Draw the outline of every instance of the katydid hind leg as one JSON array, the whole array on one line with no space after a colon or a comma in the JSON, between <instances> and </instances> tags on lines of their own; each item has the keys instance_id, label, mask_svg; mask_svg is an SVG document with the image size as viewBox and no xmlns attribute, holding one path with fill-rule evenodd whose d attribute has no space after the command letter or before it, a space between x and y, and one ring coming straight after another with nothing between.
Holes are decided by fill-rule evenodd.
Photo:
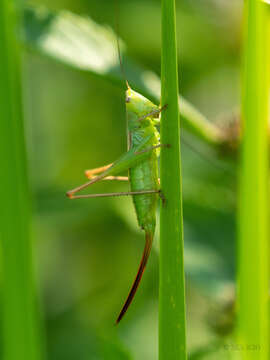
<instances>
[{"instance_id":1,"label":"katydid hind leg","mask_svg":"<svg viewBox=\"0 0 270 360\"><path fill-rule=\"evenodd\" d=\"M102 167L106 169L100 173L102 174L96 176L92 178L87 182L67 192L67 196L72 199L76 193L84 189L93 184L102 180L108 176L114 176L124 171L126 171L133 166L137 162L142 161L149 156L150 152L153 149L149 148L146 152L140 153L140 152L147 143L151 139L152 135L150 135L143 140L139 145L131 149L127 152L122 155L118 160L111 164L104 167ZM102 168L97 168L92 171L98 171Z\"/></svg>"}]
</instances>

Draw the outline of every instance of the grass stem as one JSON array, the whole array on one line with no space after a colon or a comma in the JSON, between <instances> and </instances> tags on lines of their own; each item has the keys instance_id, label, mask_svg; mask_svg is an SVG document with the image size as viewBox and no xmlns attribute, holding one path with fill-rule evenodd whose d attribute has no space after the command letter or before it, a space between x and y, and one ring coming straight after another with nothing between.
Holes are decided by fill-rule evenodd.
<instances>
[{"instance_id":1,"label":"grass stem","mask_svg":"<svg viewBox=\"0 0 270 360\"><path fill-rule=\"evenodd\" d=\"M253 359L264 360L269 359L269 248L268 209L269 197L268 188L269 176L268 153L268 111L267 106L269 90L269 83L267 54L266 50L269 42L266 9L267 5L258 0L246 0L245 5L245 41L243 79L243 92L242 113L244 134L242 148L242 167L240 177L240 186L238 242L238 307L239 311L238 326L238 341L241 345L241 359L249 360Z\"/></svg>"},{"instance_id":2,"label":"grass stem","mask_svg":"<svg viewBox=\"0 0 270 360\"><path fill-rule=\"evenodd\" d=\"M175 0L162 0L162 31L161 98L162 106L168 104L167 110L163 111L161 122L161 143L166 144L171 144L171 148L161 148L161 155L160 171L161 179L161 188L166 199L165 204L161 206L160 252L160 281L159 304L159 360L167 360L186 359L186 331L185 298L184 266L183 257L183 224L182 201L181 163L180 152L180 131L179 116L178 93L178 71L176 41Z\"/></svg>"},{"instance_id":3,"label":"grass stem","mask_svg":"<svg viewBox=\"0 0 270 360\"><path fill-rule=\"evenodd\" d=\"M37 318L35 289L33 283L32 258L30 236L30 208L26 166L26 160L21 99L21 92L20 53L17 42L18 24L14 9L14 1L8 0L1 0L0 5L0 129L0 147L1 179L0 196L1 200L0 221L1 269L3 277L2 288L2 311L3 317L1 322L3 327L3 359L8 360L16 360L20 359L35 360L40 360L40 342Z\"/></svg>"}]
</instances>

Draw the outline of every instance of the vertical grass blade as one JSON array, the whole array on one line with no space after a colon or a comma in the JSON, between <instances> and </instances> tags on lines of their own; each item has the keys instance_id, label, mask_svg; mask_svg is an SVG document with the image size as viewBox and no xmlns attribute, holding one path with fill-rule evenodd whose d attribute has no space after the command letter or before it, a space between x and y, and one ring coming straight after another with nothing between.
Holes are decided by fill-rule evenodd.
<instances>
[{"instance_id":1,"label":"vertical grass blade","mask_svg":"<svg viewBox=\"0 0 270 360\"><path fill-rule=\"evenodd\" d=\"M258 0L246 0L245 5L245 41L243 79L243 127L242 166L240 178L239 222L238 267L238 307L239 311L238 326L238 340L241 345L241 354L240 358L264 360L269 359L269 233L268 227L269 215L268 209L269 197L268 188L269 176L268 153L268 111L267 107L269 84L267 53L266 49L269 42L267 27L266 5Z\"/></svg>"},{"instance_id":2,"label":"vertical grass blade","mask_svg":"<svg viewBox=\"0 0 270 360\"><path fill-rule=\"evenodd\" d=\"M39 332L37 321L32 269L32 260L29 223L30 219L29 202L29 196L27 182L26 162L20 88L21 84L19 49L16 41L17 25L14 8L14 2L10 0L0 0L0 7L0 144L0 177L1 181L0 192L1 203L0 210L1 274L3 278L2 285L2 304L3 348L3 360L16 360L20 359L35 360L40 360Z\"/></svg>"},{"instance_id":3,"label":"vertical grass blade","mask_svg":"<svg viewBox=\"0 0 270 360\"><path fill-rule=\"evenodd\" d=\"M161 144L170 144L171 148L162 148L161 153L160 173L161 177L161 188L166 199L165 204L161 206L160 252L159 322L159 360L169 360L186 359L186 331L185 308L185 291L183 257L183 236L182 193L181 170L180 147L180 132L178 98L178 67L177 62L175 4L175 0L162 0L162 47L161 70L161 79L162 83L161 96L162 105L168 104L168 108L162 112L161 127Z\"/></svg>"}]
</instances>

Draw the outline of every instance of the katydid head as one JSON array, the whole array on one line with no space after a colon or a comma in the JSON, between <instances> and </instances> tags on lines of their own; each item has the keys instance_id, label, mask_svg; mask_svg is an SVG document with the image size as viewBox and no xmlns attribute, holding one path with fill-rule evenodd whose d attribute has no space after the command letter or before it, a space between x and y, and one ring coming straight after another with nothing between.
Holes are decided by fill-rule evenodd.
<instances>
[{"instance_id":1,"label":"katydid head","mask_svg":"<svg viewBox=\"0 0 270 360\"><path fill-rule=\"evenodd\" d=\"M159 116L159 107L152 103L152 102L142 95L128 87L126 94L126 106L128 114L134 116L128 116L129 120L132 121L133 125L136 123L137 126L142 125L149 125L150 118L154 118Z\"/></svg>"}]
</instances>

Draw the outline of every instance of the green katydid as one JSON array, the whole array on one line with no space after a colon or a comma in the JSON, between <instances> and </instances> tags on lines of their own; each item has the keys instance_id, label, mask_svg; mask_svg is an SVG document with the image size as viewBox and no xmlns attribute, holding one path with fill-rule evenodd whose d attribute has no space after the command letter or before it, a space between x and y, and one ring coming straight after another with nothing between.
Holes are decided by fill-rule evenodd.
<instances>
[{"instance_id":1,"label":"green katydid","mask_svg":"<svg viewBox=\"0 0 270 360\"><path fill-rule=\"evenodd\" d=\"M72 199L130 195L132 195L139 226L145 231L145 247L137 274L127 298L117 319L118 324L126 312L133 299L144 271L151 249L155 230L156 220L156 210L159 195L164 200L161 193L158 176L158 163L159 149L161 145L159 142L159 134L156 128L160 121L160 113L165 107L161 108L155 105L149 100L140 94L131 89L127 82L128 88L126 92L126 104L128 135L128 151L124 154L115 162L106 166L86 171L86 176L91 180L84 184L67 192L67 196ZM109 180L130 181L130 192L98 194L74 195L89 186L101 180ZM129 177L118 176L119 173L129 170Z\"/></svg>"},{"instance_id":2,"label":"green katydid","mask_svg":"<svg viewBox=\"0 0 270 360\"><path fill-rule=\"evenodd\" d=\"M160 112L165 109L167 105L160 107L154 104L144 96L131 89L126 79L127 90L126 91L126 111L127 117L128 151L113 163L108 165L86 171L85 173L90 181L67 192L67 196L72 199L131 195L132 197L139 226L145 231L145 245L138 271L127 298L116 321L117 324L123 318L135 295L147 263L152 246L156 223L156 212L158 200L158 195L164 202L165 200L160 189L160 184L158 176L158 159L161 145L159 142L159 134L156 127L160 122ZM101 180L107 180L130 181L130 192L98 194L74 195L89 186ZM122 62L118 35L117 38L117 44L120 67L125 78L125 74ZM122 171L128 171L128 177L118 176ZM162 145L168 148L169 145ZM116 14L118 13L118 9L116 9Z\"/></svg>"}]
</instances>

